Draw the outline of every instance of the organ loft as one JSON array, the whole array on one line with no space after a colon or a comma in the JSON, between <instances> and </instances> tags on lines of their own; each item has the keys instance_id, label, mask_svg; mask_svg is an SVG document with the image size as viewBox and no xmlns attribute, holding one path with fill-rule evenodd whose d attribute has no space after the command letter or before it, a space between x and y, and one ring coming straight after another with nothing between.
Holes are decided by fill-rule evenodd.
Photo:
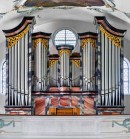
<instances>
[{"instance_id":1,"label":"organ loft","mask_svg":"<svg viewBox=\"0 0 130 139\"><path fill-rule=\"evenodd\" d=\"M96 32L88 32L76 33L72 30L68 28L59 29L55 33L33 32L33 27L35 24L35 17L24 17L21 23L16 27L9 30L3 30L6 38L6 77L7 75L6 84L6 102L5 108L6 114L15 115L93 115L116 114L123 114L124 106L123 76L123 48L124 50L123 40L126 30L118 29L109 24L109 23L105 17L95 17L94 21ZM50 54L50 42L52 42L56 52Z\"/></svg>"}]
</instances>

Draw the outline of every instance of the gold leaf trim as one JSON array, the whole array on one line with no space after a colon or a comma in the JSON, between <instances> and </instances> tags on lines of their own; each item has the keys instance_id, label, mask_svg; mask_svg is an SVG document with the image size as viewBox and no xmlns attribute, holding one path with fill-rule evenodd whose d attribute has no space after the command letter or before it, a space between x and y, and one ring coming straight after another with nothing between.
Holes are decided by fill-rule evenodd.
<instances>
[{"instance_id":1,"label":"gold leaf trim","mask_svg":"<svg viewBox=\"0 0 130 139\"><path fill-rule=\"evenodd\" d=\"M59 54L60 58L65 52L69 57L71 53L71 51L67 49L66 49L63 49L59 50Z\"/></svg>"},{"instance_id":2,"label":"gold leaf trim","mask_svg":"<svg viewBox=\"0 0 130 139\"><path fill-rule=\"evenodd\" d=\"M116 46L120 48L121 46L121 37L118 37L111 34L107 31L101 26L100 27L100 31L108 37L106 38L109 38L114 44Z\"/></svg>"},{"instance_id":3,"label":"gold leaf trim","mask_svg":"<svg viewBox=\"0 0 130 139\"><path fill-rule=\"evenodd\" d=\"M29 25L22 31L22 32L17 35L16 35L12 37L7 38L8 44L8 48L12 48L20 39L24 37L25 33L26 35L27 33L28 32L30 28Z\"/></svg>"},{"instance_id":4,"label":"gold leaf trim","mask_svg":"<svg viewBox=\"0 0 130 139\"><path fill-rule=\"evenodd\" d=\"M92 47L96 48L96 40L91 38L85 38L87 39L83 39L82 38L81 43L82 48L86 47L86 45L89 41L91 43Z\"/></svg>"},{"instance_id":5,"label":"gold leaf trim","mask_svg":"<svg viewBox=\"0 0 130 139\"><path fill-rule=\"evenodd\" d=\"M49 67L53 67L58 61L59 60L49 60Z\"/></svg>"},{"instance_id":6,"label":"gold leaf trim","mask_svg":"<svg viewBox=\"0 0 130 139\"><path fill-rule=\"evenodd\" d=\"M80 67L80 60L72 60L72 64L73 62L79 69Z\"/></svg>"},{"instance_id":7,"label":"gold leaf trim","mask_svg":"<svg viewBox=\"0 0 130 139\"><path fill-rule=\"evenodd\" d=\"M48 47L49 44L47 39L39 38L34 40L33 41L33 45L35 49L38 45L39 43L40 42L41 42L45 48L49 48Z\"/></svg>"}]
</instances>

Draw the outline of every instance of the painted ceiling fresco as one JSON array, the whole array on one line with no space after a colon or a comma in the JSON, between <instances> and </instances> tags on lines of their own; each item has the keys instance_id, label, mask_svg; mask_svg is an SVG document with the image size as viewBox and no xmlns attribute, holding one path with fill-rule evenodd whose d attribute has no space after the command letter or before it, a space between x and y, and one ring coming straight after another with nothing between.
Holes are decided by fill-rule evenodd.
<instances>
[{"instance_id":1,"label":"painted ceiling fresco","mask_svg":"<svg viewBox=\"0 0 130 139\"><path fill-rule=\"evenodd\" d=\"M48 7L63 6L77 6L81 7L92 6L103 6L106 4L102 1L104 0L27 0L24 5L27 7L33 7L31 6L42 7L40 6L44 7Z\"/></svg>"}]
</instances>

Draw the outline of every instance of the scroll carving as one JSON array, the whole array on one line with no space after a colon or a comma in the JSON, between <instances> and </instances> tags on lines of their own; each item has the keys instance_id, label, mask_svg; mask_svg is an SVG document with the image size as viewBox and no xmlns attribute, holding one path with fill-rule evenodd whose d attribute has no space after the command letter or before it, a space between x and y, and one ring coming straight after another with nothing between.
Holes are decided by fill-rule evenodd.
<instances>
[{"instance_id":1,"label":"scroll carving","mask_svg":"<svg viewBox=\"0 0 130 139\"><path fill-rule=\"evenodd\" d=\"M72 64L73 62L79 69L80 67L80 60L72 60Z\"/></svg>"},{"instance_id":2,"label":"scroll carving","mask_svg":"<svg viewBox=\"0 0 130 139\"><path fill-rule=\"evenodd\" d=\"M49 60L49 67L53 67L58 61L59 60Z\"/></svg>"},{"instance_id":3,"label":"scroll carving","mask_svg":"<svg viewBox=\"0 0 130 139\"><path fill-rule=\"evenodd\" d=\"M37 38L39 39L35 39L33 42L34 47L35 49L38 45L40 41L46 49L47 47L48 49L48 44L49 46L48 41L47 39Z\"/></svg>"},{"instance_id":4,"label":"scroll carving","mask_svg":"<svg viewBox=\"0 0 130 139\"><path fill-rule=\"evenodd\" d=\"M26 35L27 33L28 32L30 28L29 25L22 31L22 32L17 35L7 38L8 44L8 48L12 48L20 39L24 37L25 33Z\"/></svg>"},{"instance_id":5,"label":"scroll carving","mask_svg":"<svg viewBox=\"0 0 130 139\"><path fill-rule=\"evenodd\" d=\"M82 38L81 43L82 48L86 47L86 44L89 42L93 45L91 46L95 48L96 46L96 40L89 38L85 38L87 39L83 39Z\"/></svg>"},{"instance_id":6,"label":"scroll carving","mask_svg":"<svg viewBox=\"0 0 130 139\"><path fill-rule=\"evenodd\" d=\"M71 53L70 50L64 49L63 49L59 50L59 52L60 57L64 54L62 53L66 53L69 57Z\"/></svg>"},{"instance_id":7,"label":"scroll carving","mask_svg":"<svg viewBox=\"0 0 130 139\"><path fill-rule=\"evenodd\" d=\"M101 26L100 27L100 31L108 37L106 38L109 38L114 44L116 46L120 48L121 46L121 37L118 37L111 34L107 31Z\"/></svg>"}]
</instances>

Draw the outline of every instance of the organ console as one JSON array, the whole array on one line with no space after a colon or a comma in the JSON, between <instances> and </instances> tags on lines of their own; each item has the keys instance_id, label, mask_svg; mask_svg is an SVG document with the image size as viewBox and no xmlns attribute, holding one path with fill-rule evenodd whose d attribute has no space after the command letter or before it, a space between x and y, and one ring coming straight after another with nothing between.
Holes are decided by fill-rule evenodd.
<instances>
[{"instance_id":1,"label":"organ console","mask_svg":"<svg viewBox=\"0 0 130 139\"><path fill-rule=\"evenodd\" d=\"M124 105L123 78L123 49L124 47L123 40L126 30L121 30L116 28L109 24L105 17L95 17L96 33L90 32L78 33L78 41L80 41L80 45L75 46L80 48L78 52L72 52L76 49L73 45L65 44L55 46L57 50L57 54L49 54L50 48L49 41L50 41L52 33L47 33L41 32L33 33L33 27L35 23L35 17L24 17L21 23L16 27L12 29L8 30L2 30L5 33L6 41L6 101L5 109L7 114L26 115L84 115L109 114L122 114L124 109Z\"/></svg>"}]
</instances>

